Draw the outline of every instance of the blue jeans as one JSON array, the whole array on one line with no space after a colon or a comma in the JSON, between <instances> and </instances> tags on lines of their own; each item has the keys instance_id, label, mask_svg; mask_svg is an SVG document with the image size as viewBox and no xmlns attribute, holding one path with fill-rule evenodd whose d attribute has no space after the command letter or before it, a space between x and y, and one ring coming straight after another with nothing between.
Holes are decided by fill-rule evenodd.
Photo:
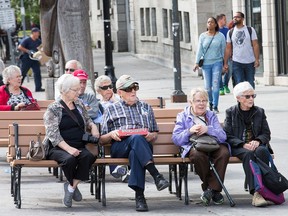
<instances>
[{"instance_id":1,"label":"blue jeans","mask_svg":"<svg viewBox=\"0 0 288 216\"><path fill-rule=\"evenodd\" d=\"M229 66L228 72L223 75L223 82L221 78L220 80L220 89L221 89L225 86L227 86L228 88L230 77L231 79L232 73L232 60L230 59L228 59L228 68Z\"/></svg>"},{"instance_id":2,"label":"blue jeans","mask_svg":"<svg viewBox=\"0 0 288 216\"><path fill-rule=\"evenodd\" d=\"M246 81L248 81L255 90L254 76L255 78L255 71L254 62L246 64L244 64L237 62L233 61L233 66L232 64L233 71L233 75L235 82L236 85L241 82Z\"/></svg>"},{"instance_id":3,"label":"blue jeans","mask_svg":"<svg viewBox=\"0 0 288 216\"><path fill-rule=\"evenodd\" d=\"M203 65L202 68L203 72L205 89L207 90L209 98L209 103L212 104L213 104L213 108L218 108L219 95L220 81L222 77L223 62L222 61L209 65Z\"/></svg>"},{"instance_id":4,"label":"blue jeans","mask_svg":"<svg viewBox=\"0 0 288 216\"><path fill-rule=\"evenodd\" d=\"M153 161L152 145L146 141L145 137L138 135L133 135L119 142L117 141L113 142L111 149L111 158L129 158L129 163L131 168L128 186L134 190L138 188L145 190L145 173L146 169L145 167L149 161Z\"/></svg>"}]
</instances>

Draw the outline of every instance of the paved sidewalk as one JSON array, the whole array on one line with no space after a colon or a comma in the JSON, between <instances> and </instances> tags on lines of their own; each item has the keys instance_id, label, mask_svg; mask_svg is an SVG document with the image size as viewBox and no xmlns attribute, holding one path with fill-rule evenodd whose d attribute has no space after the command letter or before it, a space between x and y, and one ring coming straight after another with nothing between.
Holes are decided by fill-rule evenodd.
<instances>
[{"instance_id":1,"label":"paved sidewalk","mask_svg":"<svg viewBox=\"0 0 288 216\"><path fill-rule=\"evenodd\" d=\"M78 204L74 202L72 208L65 208L62 203L63 191L63 183L60 183L43 168L22 169L22 209L16 209L13 203L13 199L10 195L10 178L9 167L5 160L5 155L6 149L1 148L0 151L0 189L1 193L0 202L0 215L18 216L67 215L139 215L135 210L134 192L128 188L126 184L108 175L106 187L107 199L107 207L104 207L90 195L89 184L83 182L79 187L83 195L84 200ZM189 186L190 205L184 206L184 200L177 200L175 196L168 193L168 190L158 192L149 174L146 178L146 190L145 192L150 212L140 214L152 215L224 215L230 216L255 215L269 216L274 215L287 215L288 209L288 201L280 206L271 206L263 208L256 208L251 205L251 196L243 190L244 178L243 167L239 164L234 165L230 164L226 173L225 184L236 204L236 207L231 208L226 198L224 205L218 206L213 205L206 207L199 204L201 191L199 178L191 172L189 172ZM184 107L188 103L170 103L170 97L174 89L174 82L172 69L139 59L135 56L125 53L115 53L113 56L116 76L118 77L123 74L129 74L139 81L140 87L138 94L139 98L154 98L158 96L163 96L166 100L167 107ZM287 131L288 125L288 105L285 101L288 97L288 88L279 86L270 86L256 85L257 98L255 100L255 104L265 108L267 117L272 133L272 138L271 143L275 153L275 162L281 173L288 177L288 168L287 170L288 159L287 155L288 149L288 135ZM183 90L187 95L192 87L203 86L203 80L193 72L182 74L182 84ZM224 122L225 114L225 109L236 103L232 93L224 96L220 96L219 103L219 120ZM94 66L99 75L104 74L103 69L105 65L104 55L102 51L94 50ZM40 99L45 99L45 93L32 92L35 98ZM24 85L33 90L35 85L32 78L28 84L25 80ZM168 166L158 166L167 178L168 176ZM285 193L286 200L288 197L286 191Z\"/></svg>"}]
</instances>

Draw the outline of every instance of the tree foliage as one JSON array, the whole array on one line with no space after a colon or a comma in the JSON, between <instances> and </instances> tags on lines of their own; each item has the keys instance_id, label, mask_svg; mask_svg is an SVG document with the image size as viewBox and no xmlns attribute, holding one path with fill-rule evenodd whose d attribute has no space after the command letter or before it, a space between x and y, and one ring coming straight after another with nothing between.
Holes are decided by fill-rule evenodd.
<instances>
[{"instance_id":1,"label":"tree foliage","mask_svg":"<svg viewBox=\"0 0 288 216\"><path fill-rule=\"evenodd\" d=\"M39 16L40 12L39 7L39 0L23 0L25 11L25 15L26 25L28 24L29 26L33 24L35 24L39 25ZM14 8L15 10L15 14L17 23L20 24L21 22L21 9L20 11L21 5L21 0L11 0L11 8Z\"/></svg>"}]
</instances>

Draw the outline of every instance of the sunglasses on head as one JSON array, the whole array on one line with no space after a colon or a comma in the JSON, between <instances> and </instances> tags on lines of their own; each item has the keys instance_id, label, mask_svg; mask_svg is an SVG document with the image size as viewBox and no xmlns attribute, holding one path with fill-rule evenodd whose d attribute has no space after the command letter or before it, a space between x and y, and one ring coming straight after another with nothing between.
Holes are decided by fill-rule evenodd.
<instances>
[{"instance_id":1,"label":"sunglasses on head","mask_svg":"<svg viewBox=\"0 0 288 216\"><path fill-rule=\"evenodd\" d=\"M250 99L250 97L255 98L256 98L256 94L251 94L253 95L243 95L241 96L246 98L244 99Z\"/></svg>"},{"instance_id":2,"label":"sunglasses on head","mask_svg":"<svg viewBox=\"0 0 288 216\"><path fill-rule=\"evenodd\" d=\"M65 72L66 71L74 72L76 70L72 68L65 68Z\"/></svg>"},{"instance_id":3,"label":"sunglasses on head","mask_svg":"<svg viewBox=\"0 0 288 216\"><path fill-rule=\"evenodd\" d=\"M126 92L132 92L132 90L137 91L139 90L139 85L137 84L133 84L128 87L120 90L122 90Z\"/></svg>"},{"instance_id":4,"label":"sunglasses on head","mask_svg":"<svg viewBox=\"0 0 288 216\"><path fill-rule=\"evenodd\" d=\"M111 89L113 88L113 85L111 83L110 85L104 86L100 86L98 87L102 90L107 90L108 88Z\"/></svg>"}]
</instances>

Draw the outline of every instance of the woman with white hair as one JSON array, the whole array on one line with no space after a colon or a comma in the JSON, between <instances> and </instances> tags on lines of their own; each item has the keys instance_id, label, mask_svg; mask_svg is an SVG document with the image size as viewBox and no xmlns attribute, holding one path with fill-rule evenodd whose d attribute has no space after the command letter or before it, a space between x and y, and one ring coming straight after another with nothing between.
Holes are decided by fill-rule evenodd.
<instances>
[{"instance_id":1,"label":"woman with white hair","mask_svg":"<svg viewBox=\"0 0 288 216\"><path fill-rule=\"evenodd\" d=\"M64 197L63 202L66 207L72 207L72 199L75 201L82 201L82 196L77 186L82 181L89 180L89 170L91 166L95 161L96 157L86 149L85 145L92 140L97 142L97 138L99 138L99 133L97 128L89 116L83 104L78 99L80 88L80 82L79 78L75 77L71 74L65 74L60 77L56 83L56 85L60 93L60 98L48 106L47 110L44 115L44 122L46 130L46 138L48 138L50 142L48 157L48 159L56 160L62 168L67 180L64 184ZM88 129L92 133L89 137L89 141L82 136L86 133Z\"/></svg>"},{"instance_id":2,"label":"woman with white hair","mask_svg":"<svg viewBox=\"0 0 288 216\"><path fill-rule=\"evenodd\" d=\"M263 161L268 164L269 160L269 150L271 154L273 152L269 143L270 139L270 131L264 109L254 105L254 100L256 97L255 91L249 82L241 82L235 86L233 92L234 96L237 101L237 104L231 107L226 110L226 118L224 124L224 129L227 135L227 141L231 147L232 155L237 157L242 161L247 183L249 187L250 194L253 195L252 204L254 206L266 206L268 203L259 193L255 191L254 182L254 178L250 168L249 161L251 160L255 161L255 155Z\"/></svg>"},{"instance_id":3,"label":"woman with white hair","mask_svg":"<svg viewBox=\"0 0 288 216\"><path fill-rule=\"evenodd\" d=\"M226 135L218 120L217 116L213 111L207 110L208 94L206 90L202 88L196 88L191 90L189 102L191 106L187 106L182 112L177 115L177 120L173 132L172 138L173 142L183 150L181 156L184 157L189 157L190 161L194 164L196 173L197 173L202 181L202 188L203 192L200 198L205 205L209 205L212 199L214 204L219 205L224 203L224 197L220 192L222 191L222 187L211 169L209 165L209 157L213 160L214 166L218 173L220 178L223 182L230 155L226 143L225 145ZM200 136L204 134L207 134L214 137L220 145L220 148L210 153L210 155L206 152L196 150L192 145L191 141L189 140L192 135Z\"/></svg>"},{"instance_id":4,"label":"woman with white hair","mask_svg":"<svg viewBox=\"0 0 288 216\"><path fill-rule=\"evenodd\" d=\"M21 86L22 75L19 67L12 65L5 68L2 73L3 77L3 81L4 85L0 86L0 111L18 111L30 104L36 103L36 102L32 95L31 91L27 88Z\"/></svg>"}]
</instances>

